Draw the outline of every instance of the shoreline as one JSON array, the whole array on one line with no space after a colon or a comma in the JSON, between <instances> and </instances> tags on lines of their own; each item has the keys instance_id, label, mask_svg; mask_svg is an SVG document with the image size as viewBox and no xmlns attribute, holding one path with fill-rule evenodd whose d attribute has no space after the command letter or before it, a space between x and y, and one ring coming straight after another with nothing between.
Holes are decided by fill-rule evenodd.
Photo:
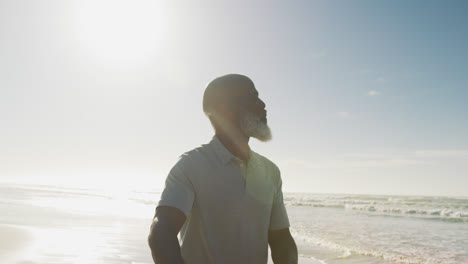
<instances>
[{"instance_id":1,"label":"shoreline","mask_svg":"<svg viewBox=\"0 0 468 264\"><path fill-rule=\"evenodd\" d=\"M298 264L322 264L324 263L312 257L308 257L300 256L298 258ZM271 260L270 256L269 256L267 264L273 264L272 260Z\"/></svg>"}]
</instances>

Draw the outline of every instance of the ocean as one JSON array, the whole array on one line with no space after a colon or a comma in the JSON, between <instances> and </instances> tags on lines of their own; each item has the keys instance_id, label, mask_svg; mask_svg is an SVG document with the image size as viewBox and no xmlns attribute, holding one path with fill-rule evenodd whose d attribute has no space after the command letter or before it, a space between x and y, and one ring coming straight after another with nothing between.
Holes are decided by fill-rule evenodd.
<instances>
[{"instance_id":1,"label":"ocean","mask_svg":"<svg viewBox=\"0 0 468 264\"><path fill-rule=\"evenodd\" d=\"M429 264L457 264L468 263L468 198L458 197L423 196L367 195L286 193L284 198L291 224L291 231L298 247L301 263L320 263L324 264L343 263L349 264L353 263L378 264L382 263ZM109 189L77 188L39 185L0 184L0 263L13 264L85 263L90 264L153 264L146 240L156 204L159 198L160 191Z\"/></svg>"}]
</instances>

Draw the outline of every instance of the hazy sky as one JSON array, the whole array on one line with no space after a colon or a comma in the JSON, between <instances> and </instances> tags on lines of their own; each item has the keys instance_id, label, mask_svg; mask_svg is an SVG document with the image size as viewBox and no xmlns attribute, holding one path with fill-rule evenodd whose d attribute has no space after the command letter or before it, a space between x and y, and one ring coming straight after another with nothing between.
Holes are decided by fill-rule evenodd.
<instances>
[{"instance_id":1,"label":"hazy sky","mask_svg":"<svg viewBox=\"0 0 468 264\"><path fill-rule=\"evenodd\" d=\"M251 140L252 148L275 162L281 168L285 191L384 194L468 195L468 1L283 1L279 3L254 1L93 1L2 1L0 6L0 180L39 183L84 184L115 187L142 186L160 191L167 173L180 154L210 140L213 134L210 124L202 112L201 101L205 86L213 78L228 73L242 73L251 77L266 105L274 139L267 144Z\"/></svg>"}]
</instances>

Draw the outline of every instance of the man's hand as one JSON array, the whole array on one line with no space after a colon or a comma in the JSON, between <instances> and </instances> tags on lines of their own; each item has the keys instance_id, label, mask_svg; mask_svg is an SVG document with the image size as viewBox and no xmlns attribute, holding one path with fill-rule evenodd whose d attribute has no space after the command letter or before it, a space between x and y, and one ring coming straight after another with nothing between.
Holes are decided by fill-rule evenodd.
<instances>
[{"instance_id":1,"label":"man's hand","mask_svg":"<svg viewBox=\"0 0 468 264\"><path fill-rule=\"evenodd\" d=\"M274 264L298 264L298 253L296 245L290 233L289 228L284 229L276 230L269 231L268 238L268 242L270 246L271 252L271 256Z\"/></svg>"},{"instance_id":2,"label":"man's hand","mask_svg":"<svg viewBox=\"0 0 468 264\"><path fill-rule=\"evenodd\" d=\"M152 252L153 261L157 264L164 264L168 263L173 264L183 264L184 262L181 255L179 242L177 236L183 225L186 219L186 218L183 212L173 207L161 206L156 209L156 214L153 220L148 238L148 242Z\"/></svg>"}]
</instances>

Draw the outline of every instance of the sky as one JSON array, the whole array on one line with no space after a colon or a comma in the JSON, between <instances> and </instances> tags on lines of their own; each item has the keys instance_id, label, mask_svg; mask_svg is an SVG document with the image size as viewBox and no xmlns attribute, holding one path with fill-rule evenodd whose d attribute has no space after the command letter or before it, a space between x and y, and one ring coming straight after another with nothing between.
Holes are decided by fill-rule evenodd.
<instances>
[{"instance_id":1,"label":"sky","mask_svg":"<svg viewBox=\"0 0 468 264\"><path fill-rule=\"evenodd\" d=\"M203 90L211 79L229 73L242 73L252 78L268 112L268 121L273 133L273 140L265 144L251 139L251 148L276 163L281 169L284 192L468 196L468 51L468 2L464 1L215 1L16 1L2 0L0 6L0 182L85 185L115 188L145 187L154 190L162 190L168 172L181 154L210 140L214 133L201 108Z\"/></svg>"}]
</instances>

